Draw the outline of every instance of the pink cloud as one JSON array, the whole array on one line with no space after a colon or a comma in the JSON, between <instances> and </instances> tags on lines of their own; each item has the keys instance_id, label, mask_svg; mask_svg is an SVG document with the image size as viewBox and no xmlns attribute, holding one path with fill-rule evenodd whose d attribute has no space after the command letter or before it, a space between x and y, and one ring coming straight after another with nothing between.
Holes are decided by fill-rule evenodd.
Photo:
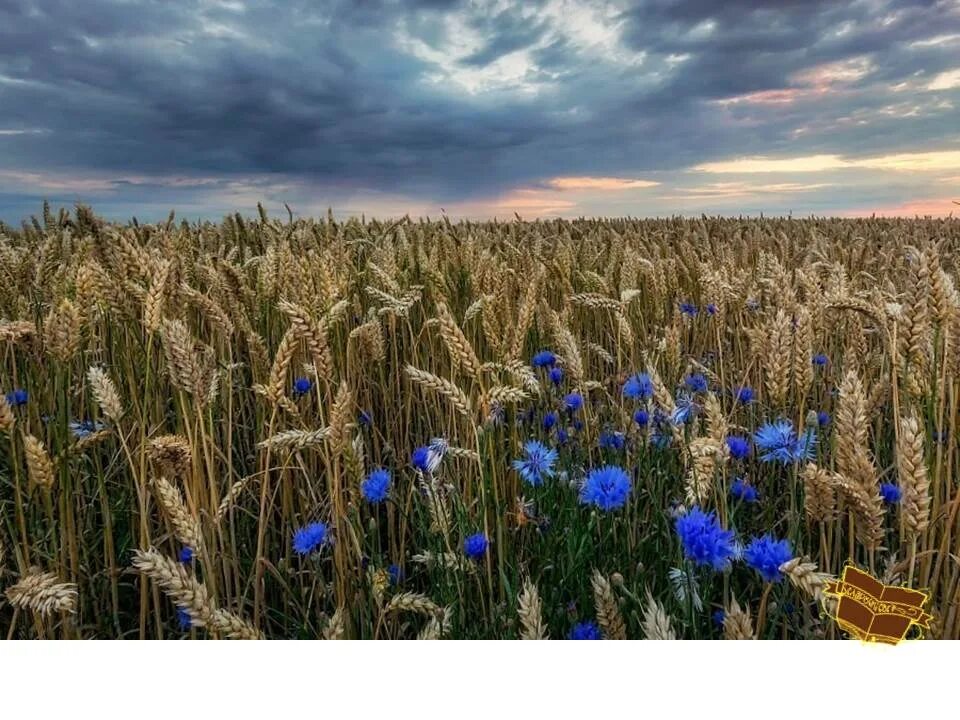
<instances>
[{"instance_id":1,"label":"pink cloud","mask_svg":"<svg viewBox=\"0 0 960 720\"><path fill-rule=\"evenodd\" d=\"M610 177L576 176L570 177L556 177L546 181L548 186L561 190L590 190L613 191L654 187L661 183L646 180Z\"/></svg>"},{"instance_id":2,"label":"pink cloud","mask_svg":"<svg viewBox=\"0 0 960 720\"><path fill-rule=\"evenodd\" d=\"M935 198L909 201L898 205L883 206L853 210L840 213L844 216L851 217L875 215L886 217L903 217L926 216L945 217L951 214L955 216L960 215L960 195L957 200L946 198Z\"/></svg>"},{"instance_id":3,"label":"pink cloud","mask_svg":"<svg viewBox=\"0 0 960 720\"><path fill-rule=\"evenodd\" d=\"M861 80L873 71L873 66L867 58L854 58L849 60L817 65L794 74L789 79L789 87L755 92L718 100L714 103L724 106L742 104L767 105L787 105L802 100L814 98L829 94L838 94L847 91L850 86Z\"/></svg>"}]
</instances>

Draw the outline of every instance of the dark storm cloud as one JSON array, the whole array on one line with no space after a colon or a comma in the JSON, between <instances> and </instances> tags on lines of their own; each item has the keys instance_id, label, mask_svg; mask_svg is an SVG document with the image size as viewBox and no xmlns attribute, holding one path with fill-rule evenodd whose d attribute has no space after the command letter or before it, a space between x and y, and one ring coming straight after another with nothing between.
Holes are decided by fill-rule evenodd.
<instances>
[{"instance_id":1,"label":"dark storm cloud","mask_svg":"<svg viewBox=\"0 0 960 720\"><path fill-rule=\"evenodd\" d=\"M269 176L324 188L354 189L449 202L493 195L559 175L625 175L677 171L704 162L745 154L888 153L958 145L960 90L927 91L931 78L958 66L957 43L915 44L960 31L958 2L893 2L649 0L640 3L460 2L174 0L150 2L0 0L0 173L61 173L70 177L181 176L236 178ZM803 88L802 74L826 63L861 62L863 76L824 84L821 93L784 104L717 104L717 100L763 92ZM113 185L112 197L144 198L144 185ZM27 193L5 189L0 205L4 218ZM909 122L897 116L895 108L919 108Z\"/></svg>"}]
</instances>

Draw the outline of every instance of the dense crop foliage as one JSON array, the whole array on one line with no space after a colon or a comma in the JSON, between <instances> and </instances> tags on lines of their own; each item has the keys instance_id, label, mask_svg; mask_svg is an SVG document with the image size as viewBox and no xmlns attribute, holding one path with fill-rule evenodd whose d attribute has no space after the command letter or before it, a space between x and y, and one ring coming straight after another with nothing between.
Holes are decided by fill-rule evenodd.
<instances>
[{"instance_id":1,"label":"dense crop foliage","mask_svg":"<svg viewBox=\"0 0 960 720\"><path fill-rule=\"evenodd\" d=\"M957 421L960 300L955 284L960 225L957 220L629 219L487 223L349 221L227 217L222 223L109 224L82 207L0 231L0 629L7 637L528 638L839 638L824 610L823 584L850 560L886 581L929 591L930 637L960 638Z\"/></svg>"}]
</instances>

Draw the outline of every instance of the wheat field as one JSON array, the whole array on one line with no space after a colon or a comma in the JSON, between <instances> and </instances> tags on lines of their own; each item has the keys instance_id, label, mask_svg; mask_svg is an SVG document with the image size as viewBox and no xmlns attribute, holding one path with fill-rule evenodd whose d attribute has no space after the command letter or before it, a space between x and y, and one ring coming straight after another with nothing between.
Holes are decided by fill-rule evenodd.
<instances>
[{"instance_id":1,"label":"wheat field","mask_svg":"<svg viewBox=\"0 0 960 720\"><path fill-rule=\"evenodd\" d=\"M11 638L596 639L831 639L845 637L832 620L825 585L850 562L884 580L929 593L927 638L960 638L960 495L957 482L960 300L956 285L960 224L956 219L617 219L490 222L340 220L229 216L220 223L109 223L79 206L0 229L0 631Z\"/></svg>"}]
</instances>

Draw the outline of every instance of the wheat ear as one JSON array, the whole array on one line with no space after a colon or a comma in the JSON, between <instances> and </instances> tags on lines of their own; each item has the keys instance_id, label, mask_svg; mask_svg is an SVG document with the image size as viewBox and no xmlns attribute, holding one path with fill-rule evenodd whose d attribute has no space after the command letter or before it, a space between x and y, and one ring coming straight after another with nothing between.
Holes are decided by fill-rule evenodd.
<instances>
[{"instance_id":1,"label":"wheat ear","mask_svg":"<svg viewBox=\"0 0 960 720\"><path fill-rule=\"evenodd\" d=\"M45 573L36 568L32 569L17 582L7 589L5 594L8 600L17 608L35 611L43 615L49 615L55 612L75 613L78 595L75 584L61 582L54 573Z\"/></svg>"},{"instance_id":2,"label":"wheat ear","mask_svg":"<svg viewBox=\"0 0 960 720\"><path fill-rule=\"evenodd\" d=\"M104 416L115 422L119 421L123 413L123 405L116 387L109 375L101 368L93 366L89 368L87 376L94 396Z\"/></svg>"},{"instance_id":3,"label":"wheat ear","mask_svg":"<svg viewBox=\"0 0 960 720\"><path fill-rule=\"evenodd\" d=\"M538 590L530 580L526 579L523 584L522 589L518 597L518 613L521 624L520 638L524 640L536 640L547 639L548 635L542 619L542 605Z\"/></svg>"},{"instance_id":4,"label":"wheat ear","mask_svg":"<svg viewBox=\"0 0 960 720\"><path fill-rule=\"evenodd\" d=\"M616 598L609 580L598 571L594 570L591 581L597 618L599 624L604 633L605 638L611 640L626 640L625 624Z\"/></svg>"},{"instance_id":5,"label":"wheat ear","mask_svg":"<svg viewBox=\"0 0 960 720\"><path fill-rule=\"evenodd\" d=\"M32 435L24 435L24 446L30 484L50 491L56 482L53 465L42 442Z\"/></svg>"},{"instance_id":6,"label":"wheat ear","mask_svg":"<svg viewBox=\"0 0 960 720\"><path fill-rule=\"evenodd\" d=\"M644 612L642 627L644 635L648 640L676 640L676 634L672 627L672 621L661 604L655 600L648 589L646 593L647 602Z\"/></svg>"}]
</instances>

